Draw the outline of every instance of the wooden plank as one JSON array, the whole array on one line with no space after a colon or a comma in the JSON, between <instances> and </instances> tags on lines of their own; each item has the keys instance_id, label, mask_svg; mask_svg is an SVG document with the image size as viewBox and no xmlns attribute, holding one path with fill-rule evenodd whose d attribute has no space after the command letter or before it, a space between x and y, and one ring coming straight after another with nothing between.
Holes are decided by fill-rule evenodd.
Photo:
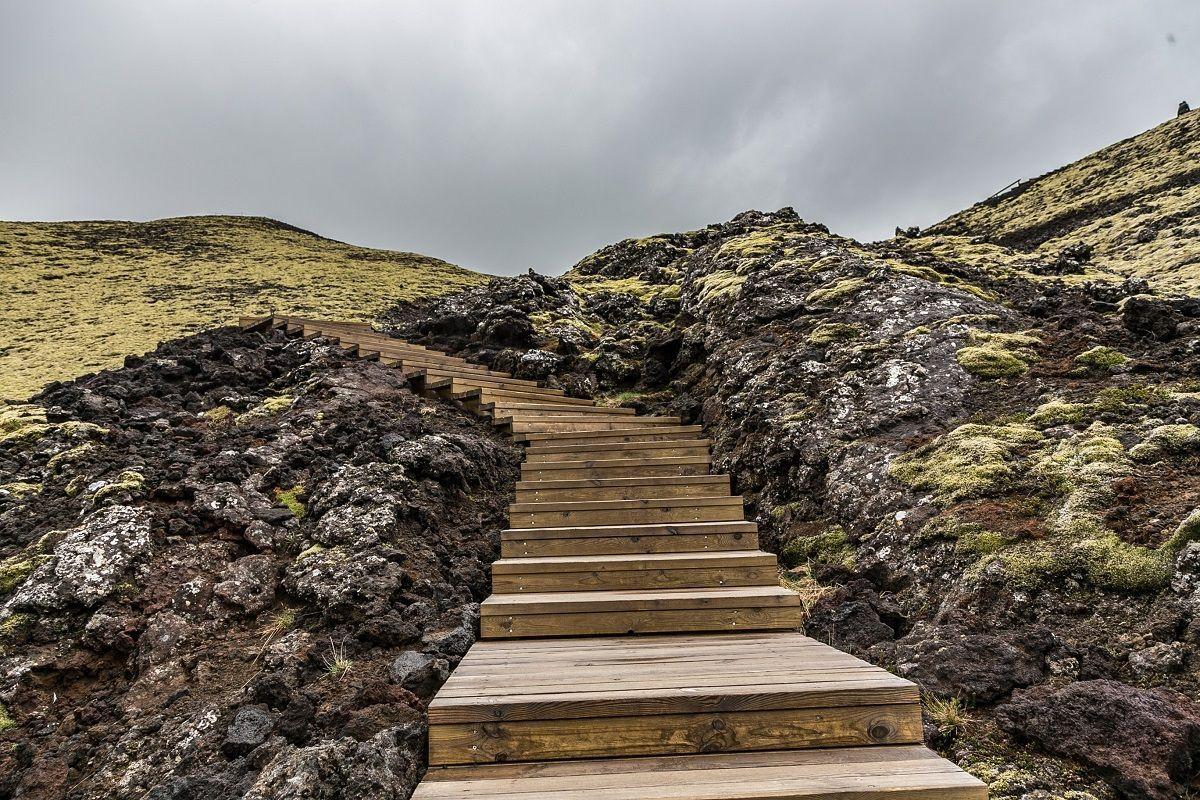
<instances>
[{"instance_id":1,"label":"wooden plank","mask_svg":"<svg viewBox=\"0 0 1200 800\"><path fill-rule=\"evenodd\" d=\"M553 613L569 607L574 612L644 609L691 609L705 607L750 607L791 605L798 599L794 593L777 585L769 587L753 588L738 587L700 590L622 591L535 594L519 596L511 595L493 595L481 603L480 612L482 616L503 615L514 613Z\"/></svg>"},{"instance_id":2,"label":"wooden plank","mask_svg":"<svg viewBox=\"0 0 1200 800\"><path fill-rule=\"evenodd\" d=\"M502 541L566 538L584 539L592 537L603 537L615 535L646 536L660 536L729 533L755 533L758 529L756 523L742 519L733 521L632 525L568 526L560 528L512 528L501 531Z\"/></svg>"},{"instance_id":3,"label":"wooden plank","mask_svg":"<svg viewBox=\"0 0 1200 800\"><path fill-rule=\"evenodd\" d=\"M856 679L844 679L834 676L821 680L787 683L786 673L775 673L764 677L756 684L726 687L718 683L698 686L581 692L566 690L554 693L524 694L515 691L505 697L442 696L429 706L429 725L559 719L596 719L610 716L745 712L805 708L833 708L847 706L919 704L919 692L915 686L894 676L869 672Z\"/></svg>"},{"instance_id":4,"label":"wooden plank","mask_svg":"<svg viewBox=\"0 0 1200 800\"><path fill-rule=\"evenodd\" d=\"M920 705L907 703L894 705L658 716L630 716L580 720L549 720L433 725L429 731L430 765L673 754L883 744L917 743L922 740Z\"/></svg>"},{"instance_id":5,"label":"wooden plank","mask_svg":"<svg viewBox=\"0 0 1200 800\"><path fill-rule=\"evenodd\" d=\"M510 524L528 528L575 526L598 526L625 523L631 524L648 523L679 523L713 521L736 521L744 518L743 503L741 496L721 497L669 498L560 503L512 504L509 513Z\"/></svg>"},{"instance_id":6,"label":"wooden plank","mask_svg":"<svg viewBox=\"0 0 1200 800\"><path fill-rule=\"evenodd\" d=\"M483 638L513 638L563 636L632 635L649 633L710 631L715 632L747 630L796 630L803 624L803 614L798 602L795 607L750 607L732 608L718 607L697 609L605 611L578 613L517 613L507 616L489 616L482 619L481 630Z\"/></svg>"},{"instance_id":7,"label":"wooden plank","mask_svg":"<svg viewBox=\"0 0 1200 800\"><path fill-rule=\"evenodd\" d=\"M653 570L643 569L582 572L493 574L492 589L496 594L539 592L692 588L731 586L766 586L778 583L778 567L772 564L763 566L683 567L666 566Z\"/></svg>"},{"instance_id":8,"label":"wooden plank","mask_svg":"<svg viewBox=\"0 0 1200 800\"><path fill-rule=\"evenodd\" d=\"M431 768L412 800L470 800L492 797L496 800L564 800L571 797L585 797L589 800L856 800L986 800L988 787L952 764L917 744L865 747L823 748L710 755L664 756L575 761L493 764Z\"/></svg>"},{"instance_id":9,"label":"wooden plank","mask_svg":"<svg viewBox=\"0 0 1200 800\"><path fill-rule=\"evenodd\" d=\"M650 440L644 437L660 437L660 440L674 437L697 438L703 437L702 427L697 425L681 425L677 426L648 427L619 432L570 432L539 434L528 434L525 440L531 445L611 442L615 443L631 441Z\"/></svg>"},{"instance_id":10,"label":"wooden plank","mask_svg":"<svg viewBox=\"0 0 1200 800\"><path fill-rule=\"evenodd\" d=\"M596 442L589 439L574 439L563 441L553 440L531 443L526 449L526 457L540 459L547 454L596 453L635 453L645 450L651 450L669 447L702 447L708 449L711 445L711 440L694 436L693 438L652 439L631 441L608 442L604 441Z\"/></svg>"},{"instance_id":11,"label":"wooden plank","mask_svg":"<svg viewBox=\"0 0 1200 800\"><path fill-rule=\"evenodd\" d=\"M459 385L482 388L486 386L505 387L536 386L536 382L513 378L508 378L471 374L466 371L433 367L419 371L412 377L423 379L453 378Z\"/></svg>"},{"instance_id":12,"label":"wooden plank","mask_svg":"<svg viewBox=\"0 0 1200 800\"><path fill-rule=\"evenodd\" d=\"M535 539L502 542L501 551L503 558L517 558L529 556L557 556L573 554L611 555L620 554L693 552L702 551L729 551L758 548L758 538L756 533L730 533L726 534L609 536L608 537Z\"/></svg>"},{"instance_id":13,"label":"wooden plank","mask_svg":"<svg viewBox=\"0 0 1200 800\"><path fill-rule=\"evenodd\" d=\"M630 499L651 497L718 496L730 495L730 479L728 475L698 475L694 476L668 476L641 478L585 479L519 481L516 485L516 501L520 503L607 499Z\"/></svg>"},{"instance_id":14,"label":"wooden plank","mask_svg":"<svg viewBox=\"0 0 1200 800\"><path fill-rule=\"evenodd\" d=\"M681 457L672 457L657 459L630 459L602 460L591 462L550 462L522 465L521 476L523 480L608 479L617 478L691 476L707 474L710 464L710 457L705 456Z\"/></svg>"},{"instance_id":15,"label":"wooden plank","mask_svg":"<svg viewBox=\"0 0 1200 800\"><path fill-rule=\"evenodd\" d=\"M574 446L562 448L527 449L525 461L527 465L546 463L675 457L708 456L710 443L706 440L680 440L674 441L628 443L624 445Z\"/></svg>"},{"instance_id":16,"label":"wooden plank","mask_svg":"<svg viewBox=\"0 0 1200 800\"><path fill-rule=\"evenodd\" d=\"M632 570L651 571L664 568L706 568L726 566L777 566L776 558L773 554L761 551L746 551L730 553L692 553L629 557L625 556L583 556L540 558L504 559L494 562L492 566L493 575L504 574L526 574L576 572L622 572Z\"/></svg>"},{"instance_id":17,"label":"wooden plank","mask_svg":"<svg viewBox=\"0 0 1200 800\"><path fill-rule=\"evenodd\" d=\"M454 399L464 402L471 402L482 404L497 402L540 403L547 402L555 404L594 406L594 401L586 398L570 397L564 395L561 390L556 391L545 388L539 388L525 391L500 389L471 389L456 393Z\"/></svg>"},{"instance_id":18,"label":"wooden plank","mask_svg":"<svg viewBox=\"0 0 1200 800\"><path fill-rule=\"evenodd\" d=\"M450 396L465 394L471 392L487 392L504 393L535 392L541 395L551 395L562 398L566 393L561 389L554 389L537 385L531 386L526 385L515 387L479 386L466 386L460 380L456 383L452 378L443 382L439 380L437 388Z\"/></svg>"},{"instance_id":19,"label":"wooden plank","mask_svg":"<svg viewBox=\"0 0 1200 800\"><path fill-rule=\"evenodd\" d=\"M884 746L765 751L729 754L714 754L438 767L430 769L413 800L439 800L485 798L504 800L562 800L573 795L602 800L797 800L986 800L986 785L920 745L889 745Z\"/></svg>"},{"instance_id":20,"label":"wooden plank","mask_svg":"<svg viewBox=\"0 0 1200 800\"><path fill-rule=\"evenodd\" d=\"M512 401L498 399L482 404L484 408L491 410L498 417L518 415L550 415L589 414L623 418L635 415L635 409L600 407L592 405L557 403L553 401L531 402Z\"/></svg>"}]
</instances>

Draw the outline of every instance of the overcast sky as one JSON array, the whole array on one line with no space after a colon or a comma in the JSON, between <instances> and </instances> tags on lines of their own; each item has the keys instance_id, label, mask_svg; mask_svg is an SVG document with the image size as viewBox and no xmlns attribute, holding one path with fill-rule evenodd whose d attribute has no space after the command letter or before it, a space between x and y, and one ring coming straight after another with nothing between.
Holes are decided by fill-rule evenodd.
<instances>
[{"instance_id":1,"label":"overcast sky","mask_svg":"<svg viewBox=\"0 0 1200 800\"><path fill-rule=\"evenodd\" d=\"M492 273L560 272L594 249L621 238L700 227L747 209L793 205L803 217L868 241L889 235L894 225L929 224L1021 177L1031 177L1172 117L1181 98L1200 106L1200 4L1195 0L814 2L584 1L150 0L0 0L0 219L147 219L208 212L265 215L356 244L417 251Z\"/></svg>"}]
</instances>

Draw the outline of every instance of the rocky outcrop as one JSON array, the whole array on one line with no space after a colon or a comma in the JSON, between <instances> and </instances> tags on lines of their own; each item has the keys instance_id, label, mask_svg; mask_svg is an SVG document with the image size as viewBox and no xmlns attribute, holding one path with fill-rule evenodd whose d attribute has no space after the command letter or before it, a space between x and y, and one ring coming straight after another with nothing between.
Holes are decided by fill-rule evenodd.
<instances>
[{"instance_id":1,"label":"rocky outcrop","mask_svg":"<svg viewBox=\"0 0 1200 800\"><path fill-rule=\"evenodd\" d=\"M764 535L790 572L785 577L809 602L809 634L881 663L921 684L930 703L932 743L991 782L995 798L1071 789L1103 795L1114 774L1096 765L1078 767L1066 749L1043 748L1035 736L1011 738L997 728L996 709L1024 690L1098 680L1127 681L1190 692L1200 689L1188 672L1195 656L1196 524L1200 356L1187 332L1200 321L1200 304L1153 294L1144 280L1064 284L1053 270L1016 271L960 258L963 251L926 249L925 233L870 246L836 236L784 209L772 213L750 212L703 230L621 242L589 256L559 280L523 275L426 305L401 304L385 317L400 334L512 369L529 362L568 393L681 416L706 427L717 470L729 472ZM525 330L521 342L496 334L491 297L501 298L507 328ZM1179 789L1186 780L1150 761L1154 782ZM452 333L438 321L454 317Z\"/></svg>"},{"instance_id":2,"label":"rocky outcrop","mask_svg":"<svg viewBox=\"0 0 1200 800\"><path fill-rule=\"evenodd\" d=\"M1079 760L1104 771L1124 797L1166 800L1179 796L1179 787L1189 784L1200 771L1200 707L1181 695L1161 690L1146 690L1109 680L1093 680L1074 683L1062 688L1040 687L1015 693L1012 701L998 709L998 723L1005 730L1022 739L1033 741L1047 750Z\"/></svg>"},{"instance_id":3,"label":"rocky outcrop","mask_svg":"<svg viewBox=\"0 0 1200 800\"><path fill-rule=\"evenodd\" d=\"M0 467L27 487L0 495L0 797L59 798L407 797L423 769L424 706L476 637L479 600L485 596L519 456L513 446L463 410L414 395L396 371L351 359L324 343L224 330L167 344L121 369L49 388L28 405L5 410Z\"/></svg>"}]
</instances>

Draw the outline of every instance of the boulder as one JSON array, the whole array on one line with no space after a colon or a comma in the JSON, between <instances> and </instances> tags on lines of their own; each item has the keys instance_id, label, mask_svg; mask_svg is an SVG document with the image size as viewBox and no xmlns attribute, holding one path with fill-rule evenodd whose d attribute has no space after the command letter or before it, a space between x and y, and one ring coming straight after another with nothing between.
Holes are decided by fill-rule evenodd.
<instances>
[{"instance_id":1,"label":"boulder","mask_svg":"<svg viewBox=\"0 0 1200 800\"><path fill-rule=\"evenodd\" d=\"M1200 768L1200 707L1185 697L1165 690L1136 688L1113 680L1095 680L1073 683L1061 688L1042 686L1014 692L1012 701L996 710L998 726L1019 740L1035 742L1047 751L1078 760L1106 773L1122 796L1136 800L1166 800L1183 796L1188 783Z\"/></svg>"},{"instance_id":2,"label":"boulder","mask_svg":"<svg viewBox=\"0 0 1200 800\"><path fill-rule=\"evenodd\" d=\"M55 547L51 556L33 571L4 607L9 610L29 609L57 610L75 606L94 607L113 593L134 567L147 559L151 551L151 513L148 509L123 506L111 506L91 514L77 527L68 531Z\"/></svg>"},{"instance_id":3,"label":"boulder","mask_svg":"<svg viewBox=\"0 0 1200 800\"><path fill-rule=\"evenodd\" d=\"M390 672L394 682L423 698L430 698L445 681L450 672L447 660L416 651L406 651L393 661Z\"/></svg>"},{"instance_id":4,"label":"boulder","mask_svg":"<svg viewBox=\"0 0 1200 800\"><path fill-rule=\"evenodd\" d=\"M245 754L267 740L273 725L272 718L265 705L244 706L237 712L233 721L227 729L222 748L227 755L234 756Z\"/></svg>"},{"instance_id":5,"label":"boulder","mask_svg":"<svg viewBox=\"0 0 1200 800\"><path fill-rule=\"evenodd\" d=\"M920 626L896 646L899 674L940 695L955 696L977 702L992 702L1005 696L1015 688L1029 686L1044 680L1047 671L1046 656L1052 645L1052 635L1045 629L1035 628L1020 632L974 633L953 625L932 628Z\"/></svg>"}]
</instances>

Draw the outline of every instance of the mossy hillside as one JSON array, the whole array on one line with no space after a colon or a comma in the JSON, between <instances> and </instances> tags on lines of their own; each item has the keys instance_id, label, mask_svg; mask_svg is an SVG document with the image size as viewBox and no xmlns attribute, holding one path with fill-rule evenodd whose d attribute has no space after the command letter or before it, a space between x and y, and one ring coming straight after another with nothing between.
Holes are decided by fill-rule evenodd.
<instances>
[{"instance_id":1,"label":"mossy hillside","mask_svg":"<svg viewBox=\"0 0 1200 800\"><path fill-rule=\"evenodd\" d=\"M1042 441L1042 433L1029 425L1019 424L988 425L966 423L929 444L894 459L889 469L890 476L914 488L929 491L943 503L998 494L1011 488L1017 476L1020 454Z\"/></svg>"},{"instance_id":2,"label":"mossy hillside","mask_svg":"<svg viewBox=\"0 0 1200 800\"><path fill-rule=\"evenodd\" d=\"M604 292L631 295L646 303L661 298L678 298L680 291L678 284L670 283L662 284L649 282L639 277L617 278L609 278L587 275L571 276L570 280L581 294Z\"/></svg>"},{"instance_id":3,"label":"mossy hillside","mask_svg":"<svg viewBox=\"0 0 1200 800\"><path fill-rule=\"evenodd\" d=\"M1158 545L1131 544L1109 526L1108 516L1118 500L1115 489L1119 482L1135 479L1138 462L1178 461L1200 450L1200 433L1191 425L1162 425L1146 430L1143 414L1151 410L1132 399L1160 401L1169 395L1163 391L1129 391L1118 401L1116 390L1099 393L1092 402L1070 402L1056 397L1043 403L1021 423L963 425L923 447L894 459L890 469L891 477L911 487L929 492L946 511L924 527L921 538L954 540L956 550L973 563L968 572L977 576L998 568L1012 584L1032 589L1073 575L1102 590L1136 593L1159 590L1170 580L1177 552L1200 534L1200 513L1191 513ZM1031 537L1021 530L994 529L974 521L962 521L954 510L966 500L1001 498L1042 497L1046 502L1039 508L1030 504L1030 513L1038 515L1046 537ZM1129 421L1111 425L1094 417L1123 412ZM1130 449L1121 439L1138 441Z\"/></svg>"},{"instance_id":4,"label":"mossy hillside","mask_svg":"<svg viewBox=\"0 0 1200 800\"><path fill-rule=\"evenodd\" d=\"M0 223L0 291L7 300L0 312L0 397L25 397L46 382L118 365L125 356L151 350L156 342L236 320L239 315L256 310L352 320L370 321L392 301L442 295L487 281L484 275L418 254L370 249L337 242L264 218L214 216L177 218L144 223L118 222Z\"/></svg>"},{"instance_id":5,"label":"mossy hillside","mask_svg":"<svg viewBox=\"0 0 1200 800\"><path fill-rule=\"evenodd\" d=\"M782 546L780 556L784 567L790 569L803 565L814 564L845 569L853 569L855 562L855 551L847 533L841 526L835 525L818 534L796 536Z\"/></svg>"},{"instance_id":6,"label":"mossy hillside","mask_svg":"<svg viewBox=\"0 0 1200 800\"><path fill-rule=\"evenodd\" d=\"M971 261L1020 270L1023 258L1053 263L1065 247L1079 242L1089 245L1093 251L1084 275L1066 276L1072 282L1110 275L1144 278L1163 292L1196 292L1200 287L1200 115L1186 114L1104 149L1022 186L1020 190L972 206L931 227L925 236L913 241L912 247L940 250L943 257L959 261Z\"/></svg>"},{"instance_id":7,"label":"mossy hillside","mask_svg":"<svg viewBox=\"0 0 1200 800\"><path fill-rule=\"evenodd\" d=\"M804 301L810 305L827 306L836 305L852 297L868 285L867 278L845 278L838 281L810 292Z\"/></svg>"}]
</instances>

